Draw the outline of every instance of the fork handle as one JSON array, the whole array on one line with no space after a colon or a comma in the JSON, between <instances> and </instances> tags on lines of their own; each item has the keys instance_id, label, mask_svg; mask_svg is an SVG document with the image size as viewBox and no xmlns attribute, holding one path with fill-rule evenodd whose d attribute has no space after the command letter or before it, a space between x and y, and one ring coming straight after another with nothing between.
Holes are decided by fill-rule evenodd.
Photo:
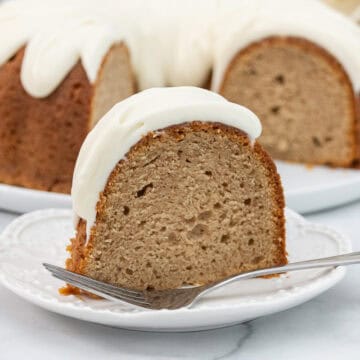
<instances>
[{"instance_id":1,"label":"fork handle","mask_svg":"<svg viewBox=\"0 0 360 360\"><path fill-rule=\"evenodd\" d=\"M355 264L360 263L360 252L353 252L351 253L324 258L310 260L292 263L285 265L261 269L253 271L244 272L240 274L231 276L211 286L208 290L218 288L240 280L249 279L256 277L269 275L280 274L285 273L290 271L311 269L316 268L329 267L347 265Z\"/></svg>"}]
</instances>

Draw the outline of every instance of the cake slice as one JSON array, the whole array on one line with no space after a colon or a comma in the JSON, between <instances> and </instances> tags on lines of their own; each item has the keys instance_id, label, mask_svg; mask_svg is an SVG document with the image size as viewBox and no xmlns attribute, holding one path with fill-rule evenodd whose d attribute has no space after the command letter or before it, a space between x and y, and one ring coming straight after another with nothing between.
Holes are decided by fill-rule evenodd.
<instances>
[{"instance_id":1,"label":"cake slice","mask_svg":"<svg viewBox=\"0 0 360 360\"><path fill-rule=\"evenodd\" d=\"M280 180L273 161L254 139L260 135L261 126L257 117L244 107L229 102L220 96L207 90L189 87L150 89L137 94L118 104L95 126L86 139L81 149L75 170L72 189L73 206L76 216L76 235L69 247L71 255L66 264L67 269L115 285L138 289L168 289L193 284L205 284L239 272L286 263L284 219L284 200Z\"/></svg>"}]
</instances>

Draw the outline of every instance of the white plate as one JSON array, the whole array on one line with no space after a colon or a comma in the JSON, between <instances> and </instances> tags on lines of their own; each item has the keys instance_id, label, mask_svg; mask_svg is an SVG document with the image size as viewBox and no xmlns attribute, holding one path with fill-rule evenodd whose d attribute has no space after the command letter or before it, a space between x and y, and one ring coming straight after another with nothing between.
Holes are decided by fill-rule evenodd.
<instances>
[{"instance_id":1,"label":"white plate","mask_svg":"<svg viewBox=\"0 0 360 360\"><path fill-rule=\"evenodd\" d=\"M24 213L40 209L53 208L71 208L71 199L69 195L59 193L35 190L26 188L8 185L0 183L0 208L6 210L15 212Z\"/></svg>"},{"instance_id":2,"label":"white plate","mask_svg":"<svg viewBox=\"0 0 360 360\"><path fill-rule=\"evenodd\" d=\"M70 210L43 210L30 213L18 218L7 227L0 238L0 282L15 293L31 302L51 311L87 321L124 328L151 331L187 331L223 327L287 309L309 300L333 286L344 276L345 269L340 267L335 269L318 269L294 272L272 279L252 279L236 283L212 293L205 297L191 309L151 311L134 309L125 304L114 303L104 300L79 299L73 296L64 297L59 295L57 290L64 283L51 277L41 264L47 262L62 266L66 257L65 247L73 233L72 226L72 216ZM351 248L349 241L329 228L309 223L292 211L287 210L287 246L291 262L301 260L328 256L349 252Z\"/></svg>"},{"instance_id":3,"label":"white plate","mask_svg":"<svg viewBox=\"0 0 360 360\"><path fill-rule=\"evenodd\" d=\"M360 199L360 170L344 169L336 169L318 166L310 168L303 165L286 163L280 161L276 161L279 172L282 178L286 198L287 206L300 213L306 213L324 209L344 204L355 200ZM28 189L9 185L0 184L0 208L12 211L23 213L39 209L50 208L71 208L71 200L69 195L55 193Z\"/></svg>"},{"instance_id":4,"label":"white plate","mask_svg":"<svg viewBox=\"0 0 360 360\"><path fill-rule=\"evenodd\" d=\"M282 162L283 161L275 161L281 177L285 193L286 202L287 206L302 214L338 206L355 200L360 199L360 170L356 169L343 169L320 166L316 166L310 167L305 165Z\"/></svg>"}]
</instances>

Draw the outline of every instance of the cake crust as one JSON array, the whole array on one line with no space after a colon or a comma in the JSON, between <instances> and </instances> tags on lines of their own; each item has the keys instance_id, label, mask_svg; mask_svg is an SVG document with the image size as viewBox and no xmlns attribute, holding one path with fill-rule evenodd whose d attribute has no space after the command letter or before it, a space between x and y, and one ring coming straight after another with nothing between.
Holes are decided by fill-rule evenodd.
<instances>
[{"instance_id":1,"label":"cake crust","mask_svg":"<svg viewBox=\"0 0 360 360\"><path fill-rule=\"evenodd\" d=\"M180 143L190 133L208 133L212 136L220 135L241 146L252 148L254 155L266 170L271 196L270 202L273 206L271 210L271 216L274 222L275 229L268 241L272 242L272 251L266 260L261 257L265 254L255 257L259 262L238 267L229 269L222 269L222 276L226 276L232 273L264 266L279 265L286 263L285 237L284 200L281 184L274 163L260 145L256 143L251 147L250 141L246 135L237 129L217 123L211 123L194 122L170 127L155 133L151 132L129 150L125 160L120 161L109 177L107 185L101 194L97 206L97 216L95 224L91 230L90 237L86 243L86 222L81 218L78 224L76 237L71 242L70 250L71 256L67 261L66 265L69 270L95 277L97 275L91 271L96 267L93 255L99 251L97 228L104 221L109 205L109 200L120 175L127 163L131 162L149 151L155 143L169 142L169 138ZM142 284L138 280L133 283L128 279L122 279L122 285L139 288L165 288L182 286L183 277L172 283L161 281L146 282ZM204 283L212 281L219 277L219 273L214 277L199 276L194 283ZM251 238L250 244L255 241ZM145 186L144 191L149 191ZM106 281L105 277L100 279Z\"/></svg>"},{"instance_id":2,"label":"cake crust","mask_svg":"<svg viewBox=\"0 0 360 360\"><path fill-rule=\"evenodd\" d=\"M125 45L121 43L113 46L104 58L95 85L90 84L81 62L77 63L59 86L48 97L39 99L31 96L24 90L20 80L21 66L24 58L25 48L21 49L16 55L0 68L0 182L39 190L70 193L73 171L79 150L88 132L99 119L103 115L117 102L133 94L136 89L134 77L131 69L128 50ZM114 71L119 73L124 72L123 80L119 86L112 76ZM114 60L118 60L114 69Z\"/></svg>"},{"instance_id":3,"label":"cake crust","mask_svg":"<svg viewBox=\"0 0 360 360\"><path fill-rule=\"evenodd\" d=\"M0 162L0 182L34 189L66 193L70 191L73 170L79 149L89 129L90 105L93 91L81 64L77 63L62 83L51 95L44 99L36 99L26 93L20 81L20 71L25 49L23 48L9 61L0 68Z\"/></svg>"}]
</instances>

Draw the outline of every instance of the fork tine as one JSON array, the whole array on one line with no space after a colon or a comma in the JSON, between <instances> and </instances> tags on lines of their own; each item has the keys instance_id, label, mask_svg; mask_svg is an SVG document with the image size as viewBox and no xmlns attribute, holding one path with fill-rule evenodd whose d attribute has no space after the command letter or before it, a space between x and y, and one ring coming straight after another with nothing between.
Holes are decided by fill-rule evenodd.
<instances>
[{"instance_id":1,"label":"fork tine","mask_svg":"<svg viewBox=\"0 0 360 360\"><path fill-rule=\"evenodd\" d=\"M107 289L112 288L115 292L121 291L126 295L131 295L135 297L143 297L143 293L140 291L135 290L126 288L121 288L108 284L102 282L91 278L81 274L78 274L60 267L46 263L43 263L43 265L48 271L53 272L58 272L62 274L67 274L70 276L76 276L76 278L81 278L88 281L95 282L100 286L106 285Z\"/></svg>"},{"instance_id":2,"label":"fork tine","mask_svg":"<svg viewBox=\"0 0 360 360\"><path fill-rule=\"evenodd\" d=\"M90 285L94 283L99 287L104 287L106 290L113 291L117 294L121 294L128 297L134 298L138 298L140 299L144 297L142 292L130 290L131 289L117 287L110 284L105 283L80 274L75 273L59 267L53 265L45 264L44 263L44 267L49 271L53 273L58 273L61 275L63 274L73 278L76 281L81 278L85 282L90 283Z\"/></svg>"},{"instance_id":3,"label":"fork tine","mask_svg":"<svg viewBox=\"0 0 360 360\"><path fill-rule=\"evenodd\" d=\"M82 289L93 293L101 297L114 301L114 300L118 301L122 301L134 305L141 307L149 308L151 304L132 298L128 298L122 295L115 294L102 289L98 289L96 285L84 283L80 280L80 281L74 279L66 276L67 275L56 273L52 273L52 276L56 278L67 282L77 287Z\"/></svg>"},{"instance_id":4,"label":"fork tine","mask_svg":"<svg viewBox=\"0 0 360 360\"><path fill-rule=\"evenodd\" d=\"M142 294L138 292L127 292L127 289L119 288L112 285L103 283L85 276L74 273L52 265L44 264L45 268L46 268L51 272L53 276L59 279L67 282L73 285L88 291L92 291L98 295L104 297L105 294L113 300L118 299L132 303L132 304L145 307L150 305L146 300Z\"/></svg>"},{"instance_id":5,"label":"fork tine","mask_svg":"<svg viewBox=\"0 0 360 360\"><path fill-rule=\"evenodd\" d=\"M96 289L98 291L102 291L106 293L111 296L117 297L121 296L124 298L131 300L144 301L143 297L138 295L134 297L132 294L121 288L117 288L109 284L102 283L96 280L77 274L71 272L67 272L59 270L49 270L53 275L57 275L58 279L60 277L65 280L69 280L73 282L76 282L85 286Z\"/></svg>"}]
</instances>

